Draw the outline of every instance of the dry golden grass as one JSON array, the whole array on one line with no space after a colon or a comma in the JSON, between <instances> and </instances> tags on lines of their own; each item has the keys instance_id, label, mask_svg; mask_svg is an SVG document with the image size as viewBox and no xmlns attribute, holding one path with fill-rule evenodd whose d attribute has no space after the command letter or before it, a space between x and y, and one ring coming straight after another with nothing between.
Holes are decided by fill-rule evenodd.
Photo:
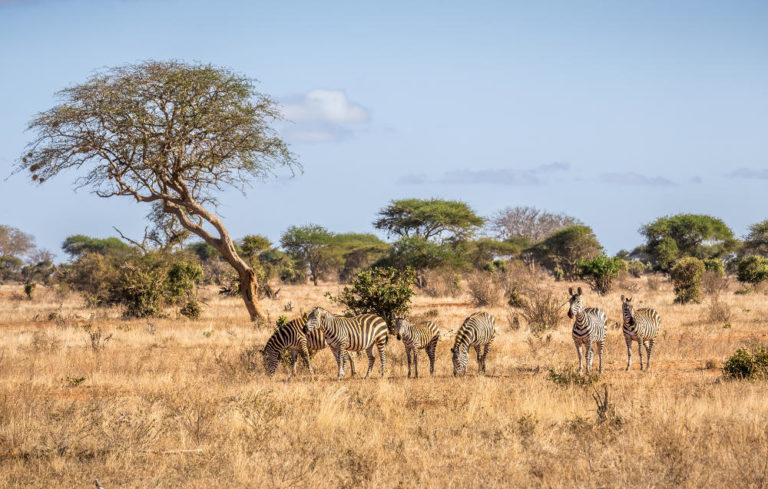
<instances>
[{"instance_id":1,"label":"dry golden grass","mask_svg":"<svg viewBox=\"0 0 768 489\"><path fill-rule=\"evenodd\" d=\"M730 309L729 327L710 322L709 305L674 306L670 285L666 281L641 279L627 282L605 298L589 292L585 304L605 308L611 325L620 319L619 293L634 295L639 306L654 306L664 319L649 373L640 372L636 356L632 372L625 372L626 348L619 329L609 326L605 370L597 386L609 385L607 420L599 424L591 387L557 385L548 379L548 370L577 364L565 310L559 327L541 337L531 337L525 325L514 331L508 323L509 307L486 308L497 318L498 336L488 360L488 377L478 377L473 357L467 378L452 378L448 339L439 343L435 378L406 379L403 348L393 337L388 345L389 377L335 381L335 363L327 350L315 355L316 379L310 379L302 364L294 380L282 366L273 380L242 362L240 353L253 345L263 346L270 331L252 327L238 298L221 298L209 289L202 293L208 305L201 321L174 319L123 321L117 311L89 310L75 297L60 298L40 287L33 301L22 300L21 286L0 288L0 487L88 487L97 478L106 489L125 487L526 487L766 487L768 476L768 383L723 382L719 366L738 347L766 341L768 303L764 294L734 295L731 289L719 297ZM336 309L322 294L339 289L335 283L318 286L284 286L278 300L264 303L273 321L281 314L294 315L315 305ZM456 329L473 308L469 296L442 298L416 296L414 314L437 313L436 319L445 332ZM112 336L101 351L93 351L85 325ZM565 303L568 283L547 284L561 291ZM283 306L291 301L295 312L283 313Z\"/></svg>"}]
</instances>

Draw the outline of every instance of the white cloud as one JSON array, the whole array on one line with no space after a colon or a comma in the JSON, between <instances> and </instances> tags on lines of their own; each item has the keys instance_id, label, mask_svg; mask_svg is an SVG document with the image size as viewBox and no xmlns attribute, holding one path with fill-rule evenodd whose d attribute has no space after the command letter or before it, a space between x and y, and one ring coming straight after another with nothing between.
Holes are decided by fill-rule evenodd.
<instances>
[{"instance_id":1,"label":"white cloud","mask_svg":"<svg viewBox=\"0 0 768 489\"><path fill-rule=\"evenodd\" d=\"M669 187L678 185L677 183L663 177L652 177L632 172L628 172L626 173L612 173L604 174L600 177L603 182L621 185L636 186Z\"/></svg>"},{"instance_id":2,"label":"white cloud","mask_svg":"<svg viewBox=\"0 0 768 489\"><path fill-rule=\"evenodd\" d=\"M726 177L731 178L758 179L768 179L768 169L761 169L745 168L741 167L725 175Z\"/></svg>"},{"instance_id":3,"label":"white cloud","mask_svg":"<svg viewBox=\"0 0 768 489\"><path fill-rule=\"evenodd\" d=\"M517 186L532 185L540 185L553 180L551 174L559 172L564 172L570 169L570 164L561 162L555 162L527 169L504 168L492 169L465 169L449 171L434 179L429 179L423 174L412 174L401 177L397 182L403 184L424 184L428 183L445 184L491 184Z\"/></svg>"},{"instance_id":4,"label":"white cloud","mask_svg":"<svg viewBox=\"0 0 768 489\"><path fill-rule=\"evenodd\" d=\"M325 142L342 140L351 136L354 129L361 127L370 121L370 113L365 107L349 100L345 92L341 90L314 89L301 96L289 97L283 100L281 111L282 115L289 123L284 126L284 134L288 139L305 142Z\"/></svg>"}]
</instances>

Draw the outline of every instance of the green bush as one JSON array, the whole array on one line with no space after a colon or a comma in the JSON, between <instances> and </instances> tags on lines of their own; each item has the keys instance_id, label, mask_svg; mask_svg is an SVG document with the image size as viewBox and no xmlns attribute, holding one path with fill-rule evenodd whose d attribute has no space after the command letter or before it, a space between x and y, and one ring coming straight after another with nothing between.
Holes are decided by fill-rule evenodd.
<instances>
[{"instance_id":1,"label":"green bush","mask_svg":"<svg viewBox=\"0 0 768 489\"><path fill-rule=\"evenodd\" d=\"M350 313L357 314L370 313L378 315L386 320L391 329L396 317L405 317L409 311L411 299L414 293L412 286L416 275L415 271L409 268L402 270L389 267L379 267L358 272L355 278L343 289L341 294L337 297L327 294L330 299L339 304L345 305Z\"/></svg>"},{"instance_id":2,"label":"green bush","mask_svg":"<svg viewBox=\"0 0 768 489\"><path fill-rule=\"evenodd\" d=\"M704 259L703 261L706 271L712 272L722 276L726 275L725 274L725 265L723 261L719 259L714 258L712 259Z\"/></svg>"},{"instance_id":3,"label":"green bush","mask_svg":"<svg viewBox=\"0 0 768 489\"><path fill-rule=\"evenodd\" d=\"M118 281L112 288L111 302L124 306L124 316L137 318L154 317L159 316L166 294L165 284L166 278L164 271L160 268L142 266L136 263L128 263L121 267Z\"/></svg>"},{"instance_id":4,"label":"green bush","mask_svg":"<svg viewBox=\"0 0 768 489\"><path fill-rule=\"evenodd\" d=\"M641 261L636 259L631 259L627 264L627 270L633 277L638 278L642 276L649 267L649 266Z\"/></svg>"},{"instance_id":5,"label":"green bush","mask_svg":"<svg viewBox=\"0 0 768 489\"><path fill-rule=\"evenodd\" d=\"M178 261L171 264L167 272L166 281L166 288L169 302L179 302L189 298L195 287L203 278L203 270L199 264L191 261L184 260Z\"/></svg>"},{"instance_id":6,"label":"green bush","mask_svg":"<svg viewBox=\"0 0 768 489\"><path fill-rule=\"evenodd\" d=\"M730 357L726 361L723 367L723 373L726 378L743 380L751 380L761 378L766 378L768 375L768 349L762 346L757 346L751 351L743 348L739 349Z\"/></svg>"},{"instance_id":7,"label":"green bush","mask_svg":"<svg viewBox=\"0 0 768 489\"><path fill-rule=\"evenodd\" d=\"M737 272L737 277L739 281L752 284L756 284L768 279L768 259L758 255L755 255L744 258L739 262Z\"/></svg>"},{"instance_id":8,"label":"green bush","mask_svg":"<svg viewBox=\"0 0 768 489\"><path fill-rule=\"evenodd\" d=\"M603 254L589 260L581 261L578 267L578 276L591 285L592 289L602 295L606 295L610 290L614 279L627 270L627 264L623 259L616 257L611 258Z\"/></svg>"},{"instance_id":9,"label":"green bush","mask_svg":"<svg viewBox=\"0 0 768 489\"><path fill-rule=\"evenodd\" d=\"M191 299L183 305L179 312L182 315L190 319L199 319L202 312L202 308L197 300Z\"/></svg>"},{"instance_id":10,"label":"green bush","mask_svg":"<svg viewBox=\"0 0 768 489\"><path fill-rule=\"evenodd\" d=\"M29 300L31 300L33 295L33 293L36 287L36 283L35 282L31 282L26 284L25 283L24 290L25 294Z\"/></svg>"},{"instance_id":11,"label":"green bush","mask_svg":"<svg viewBox=\"0 0 768 489\"><path fill-rule=\"evenodd\" d=\"M678 260L672 268L670 273L674 287L674 291L676 296L675 303L685 304L693 302L697 303L701 302L701 289L702 277L705 270L705 266L701 259L693 257L688 257Z\"/></svg>"}]
</instances>

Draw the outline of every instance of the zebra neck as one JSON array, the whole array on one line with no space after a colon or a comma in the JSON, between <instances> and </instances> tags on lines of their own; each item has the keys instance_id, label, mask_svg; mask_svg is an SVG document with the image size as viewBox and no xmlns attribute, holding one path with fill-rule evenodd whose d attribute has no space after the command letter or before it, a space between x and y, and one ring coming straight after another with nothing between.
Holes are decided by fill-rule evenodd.
<instances>
[{"instance_id":1,"label":"zebra neck","mask_svg":"<svg viewBox=\"0 0 768 489\"><path fill-rule=\"evenodd\" d=\"M580 328L584 326L586 318L586 315L583 309L582 311L576 314L575 317L575 326L577 326Z\"/></svg>"}]
</instances>

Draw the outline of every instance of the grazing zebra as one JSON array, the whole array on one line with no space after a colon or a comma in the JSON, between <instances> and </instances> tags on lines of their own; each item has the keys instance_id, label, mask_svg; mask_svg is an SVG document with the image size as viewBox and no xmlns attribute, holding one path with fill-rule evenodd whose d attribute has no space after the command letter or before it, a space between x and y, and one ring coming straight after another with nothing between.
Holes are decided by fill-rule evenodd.
<instances>
[{"instance_id":1,"label":"grazing zebra","mask_svg":"<svg viewBox=\"0 0 768 489\"><path fill-rule=\"evenodd\" d=\"M650 370L650 359L655 339L659 332L661 320L660 316L654 309L648 308L642 308L635 311L632 302L632 298L626 298L622 295L623 332L627 346L628 362L625 370L630 371L632 360L632 342L637 340L640 359L640 370L643 371L643 360L642 349L645 345L647 355L646 370Z\"/></svg>"},{"instance_id":2,"label":"grazing zebra","mask_svg":"<svg viewBox=\"0 0 768 489\"><path fill-rule=\"evenodd\" d=\"M593 343L596 344L599 357L599 372L602 374L603 354L606 336L606 314L598 308L584 308L582 294L582 288L579 286L575 295L573 289L569 287L570 301L570 306L567 314L569 318L575 319L572 332L572 336L577 350L579 361L579 374L583 372L582 355L582 346L586 346L586 372L589 376L594 355L592 348Z\"/></svg>"},{"instance_id":3,"label":"grazing zebra","mask_svg":"<svg viewBox=\"0 0 768 489\"><path fill-rule=\"evenodd\" d=\"M473 346L476 349L479 371L484 374L486 370L486 358L495 336L495 320L490 314L483 312L477 312L466 318L461 326L456 333L454 345L451 349L452 355L454 376L463 376L466 372L469 348Z\"/></svg>"},{"instance_id":4,"label":"grazing zebra","mask_svg":"<svg viewBox=\"0 0 768 489\"><path fill-rule=\"evenodd\" d=\"M322 350L327 346L322 331L316 331L308 335L304 333L303 329L306 322L306 316L289 321L276 330L268 340L265 346L260 352L263 358L265 371L270 378L274 375L282 353L286 349L291 350L291 361L292 377L296 372L296 363L298 354L301 353L309 372L313 373L310 361L309 352ZM354 373L354 365L350 357L351 368Z\"/></svg>"},{"instance_id":5,"label":"grazing zebra","mask_svg":"<svg viewBox=\"0 0 768 489\"><path fill-rule=\"evenodd\" d=\"M415 368L415 378L418 378L418 349L425 349L430 361L430 375L434 375L435 350L439 339L439 329L435 323L430 321L419 325L413 325L407 319L399 318L395 320L395 326L394 330L398 340L402 340L405 348L408 366L408 377L411 377L411 354L413 354L413 360Z\"/></svg>"},{"instance_id":6,"label":"grazing zebra","mask_svg":"<svg viewBox=\"0 0 768 489\"><path fill-rule=\"evenodd\" d=\"M386 360L385 347L388 340L388 329L386 321L378 316L371 314L364 314L348 318L334 315L322 308L316 306L309 315L304 328L305 334L310 335L313 331L320 330L324 334L325 340L335 356L338 366L338 380L340 381L344 378L346 360L351 358L348 352L366 350L369 359L369 363L365 379L369 376L374 363L373 347L378 348L381 366L381 374L384 378Z\"/></svg>"}]
</instances>

